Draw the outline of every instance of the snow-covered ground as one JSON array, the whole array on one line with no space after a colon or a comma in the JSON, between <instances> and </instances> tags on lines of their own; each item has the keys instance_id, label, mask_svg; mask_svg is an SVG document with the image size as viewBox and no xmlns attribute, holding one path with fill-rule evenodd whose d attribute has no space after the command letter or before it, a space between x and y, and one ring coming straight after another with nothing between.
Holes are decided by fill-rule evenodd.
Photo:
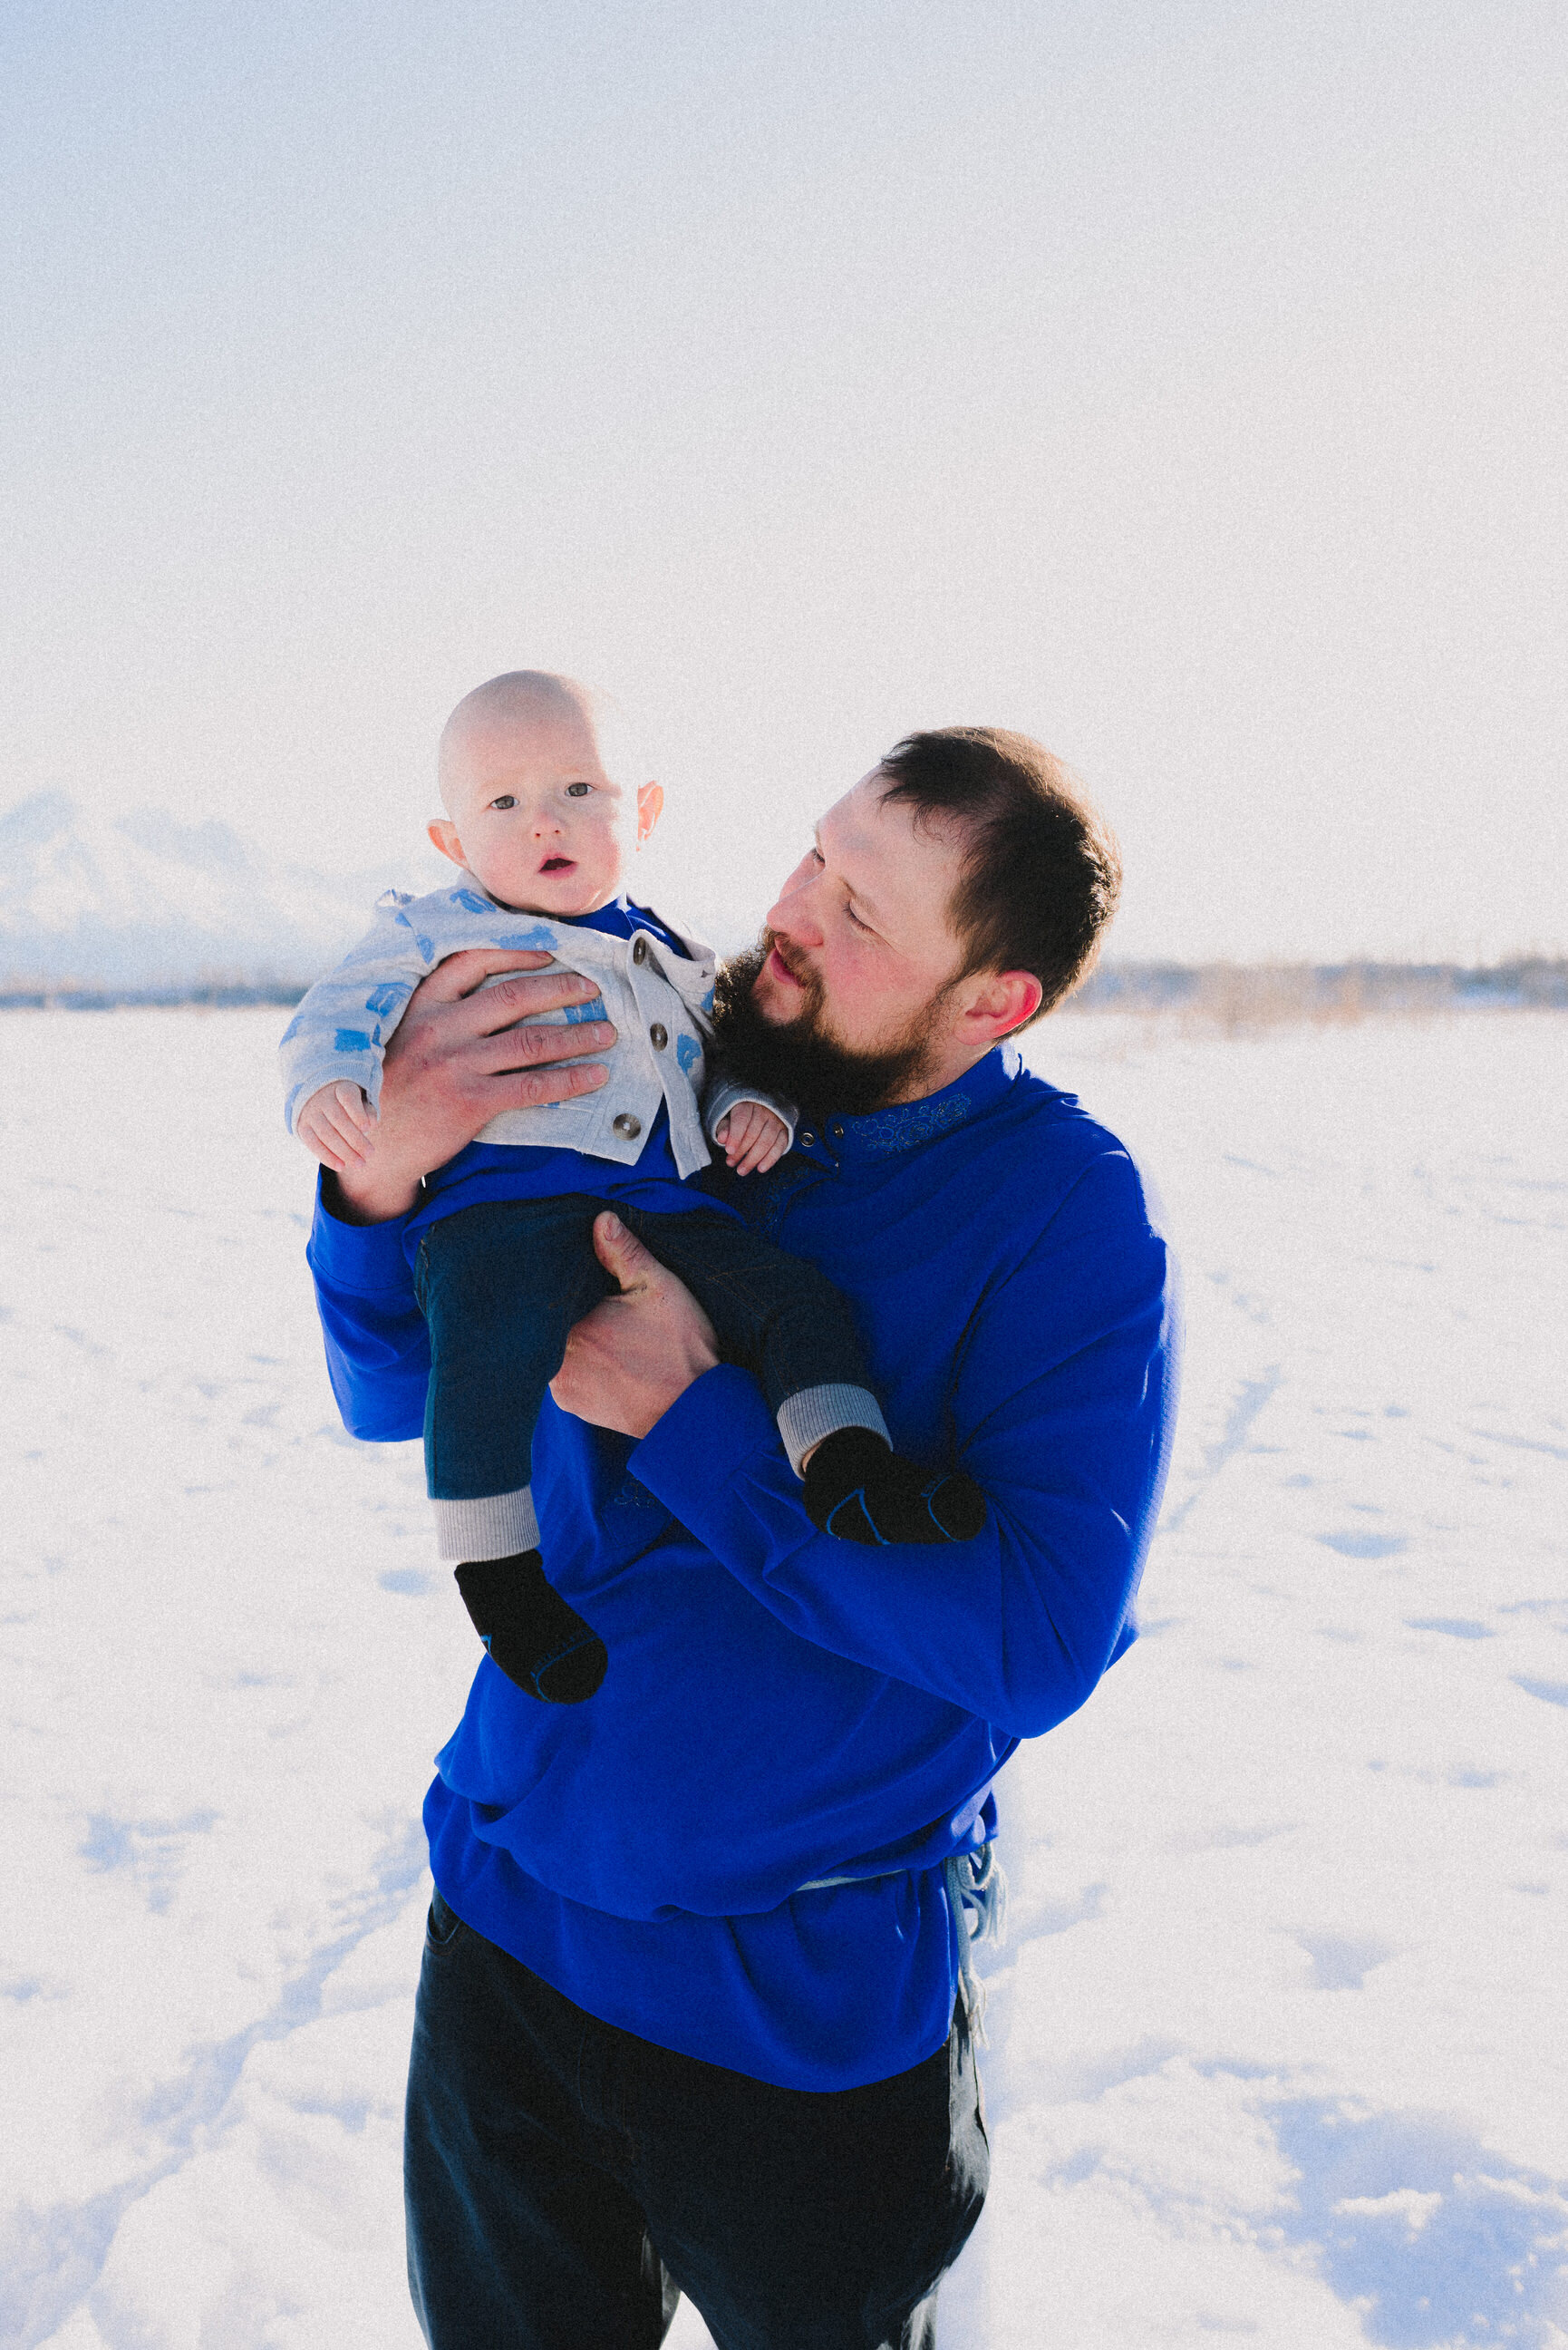
<instances>
[{"instance_id":1,"label":"snow-covered ground","mask_svg":"<svg viewBox=\"0 0 1568 2350\"><path fill-rule=\"evenodd\" d=\"M944 2297L946 2350L1144 2350L1233 2336L1276 2348L1568 2342L1568 2036L1563 2033L1568 1715L1568 1129L1562 1017L1520 1014L1196 1043L1107 1018L1063 1019L1040 1035L1037 1063L1127 1136L1158 1184L1186 1263L1189 1341L1185 1406L1165 1517L1144 1587L1145 1638L1075 1720L1011 1763L1000 1791L1014 1903L1011 1942L991 1963L992 2203ZM271 1056L276 1014L7 1014L0 1024L4 1167L5 1914L0 1978L10 2216L0 2249L0 2340L75 2350L416 2350L401 2272L398 2112L427 1886L417 1815L431 1753L457 1715L474 1655L465 1617L431 1559L416 1451L356 1446L336 1426L301 1261L309 1170L279 1125ZM670 2341L692 2350L707 2337L688 2307Z\"/></svg>"}]
</instances>

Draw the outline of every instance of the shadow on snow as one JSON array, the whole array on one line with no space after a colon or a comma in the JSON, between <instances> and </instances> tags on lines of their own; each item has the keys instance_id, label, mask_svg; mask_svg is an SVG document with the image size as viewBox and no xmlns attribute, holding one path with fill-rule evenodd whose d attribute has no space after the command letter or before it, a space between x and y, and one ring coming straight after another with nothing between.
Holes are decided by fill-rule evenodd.
<instances>
[{"instance_id":1,"label":"shadow on snow","mask_svg":"<svg viewBox=\"0 0 1568 2350\"><path fill-rule=\"evenodd\" d=\"M1437 2345L1509 2342L1545 2350L1568 2315L1568 2205L1560 2184L1489 2153L1472 2135L1441 2116L1415 2112L1363 2116L1331 2099L1296 2101L1272 2109L1279 2145L1299 2174L1295 2212L1282 2220L1287 2240L1319 2249L1322 2275L1341 2299L1362 2305L1366 2336L1386 2350L1434 2350Z\"/></svg>"}]
</instances>

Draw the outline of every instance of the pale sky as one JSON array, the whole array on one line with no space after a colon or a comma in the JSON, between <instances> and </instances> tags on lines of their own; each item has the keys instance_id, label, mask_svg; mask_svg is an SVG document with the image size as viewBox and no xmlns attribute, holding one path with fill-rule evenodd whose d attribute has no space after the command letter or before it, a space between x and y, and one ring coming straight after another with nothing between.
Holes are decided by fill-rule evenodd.
<instances>
[{"instance_id":1,"label":"pale sky","mask_svg":"<svg viewBox=\"0 0 1568 2350\"><path fill-rule=\"evenodd\" d=\"M1446 954L1568 949L1565 92L1568 16L1558 5L940 3L279 0L259 11L183 0L10 0L0 24L5 539L0 807L48 785L109 811L143 803L226 820L268 849L337 867L407 855L432 810L435 736L458 695L503 667L560 666L614 689L639 715L671 799L659 902L760 917L820 810L911 726L989 721L1038 734L1084 775L1122 834L1129 886L1112 950L1125 956Z\"/></svg>"}]
</instances>

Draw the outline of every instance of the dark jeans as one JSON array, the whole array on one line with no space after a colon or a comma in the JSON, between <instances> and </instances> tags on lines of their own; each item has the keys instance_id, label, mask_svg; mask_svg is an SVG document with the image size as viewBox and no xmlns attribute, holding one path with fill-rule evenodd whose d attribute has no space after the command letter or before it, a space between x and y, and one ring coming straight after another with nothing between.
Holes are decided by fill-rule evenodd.
<instances>
[{"instance_id":1,"label":"dark jeans","mask_svg":"<svg viewBox=\"0 0 1568 2350\"><path fill-rule=\"evenodd\" d=\"M685 2290L700 2309L720 2350L934 2350L936 2284L969 2237L984 2199L990 2159L972 2053L961 2006L950 2042L924 2063L878 2084L837 2093L788 2091L659 2047L592 2018L455 1917L438 1898L431 1908L416 2010L404 2144L410 2276L415 2307L431 2350L656 2350Z\"/></svg>"},{"instance_id":2,"label":"dark jeans","mask_svg":"<svg viewBox=\"0 0 1568 2350\"><path fill-rule=\"evenodd\" d=\"M430 1330L431 1358L425 1429L427 1478L431 1496L455 1500L510 1492L531 1484L531 1443L539 1410L573 1326L615 1286L593 1250L592 1223L611 1201L573 1193L556 1198L477 1204L431 1224L421 1240L416 1262L416 1291ZM722 1357L754 1372L774 1414L790 1396L823 1385L869 1386L848 1306L818 1270L714 1210L659 1216L615 1201L615 1212L694 1294L712 1322Z\"/></svg>"}]
</instances>

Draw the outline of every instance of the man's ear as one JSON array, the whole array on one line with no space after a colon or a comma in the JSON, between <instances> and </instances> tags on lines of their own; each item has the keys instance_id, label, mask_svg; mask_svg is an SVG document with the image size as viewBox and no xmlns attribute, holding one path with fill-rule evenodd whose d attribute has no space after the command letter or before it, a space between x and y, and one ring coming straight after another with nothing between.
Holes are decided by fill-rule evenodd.
<instances>
[{"instance_id":1,"label":"man's ear","mask_svg":"<svg viewBox=\"0 0 1568 2350\"><path fill-rule=\"evenodd\" d=\"M977 974L971 983L975 993L970 994L961 1015L961 1024L967 1037L977 1045L991 1046L1031 1019L1039 1008L1044 992L1040 979L1031 972L1014 971Z\"/></svg>"},{"instance_id":2,"label":"man's ear","mask_svg":"<svg viewBox=\"0 0 1568 2350\"><path fill-rule=\"evenodd\" d=\"M460 867L466 867L466 859L456 827L449 818L431 819L427 826L427 836L433 847L442 855Z\"/></svg>"},{"instance_id":3,"label":"man's ear","mask_svg":"<svg viewBox=\"0 0 1568 2350\"><path fill-rule=\"evenodd\" d=\"M636 845L639 847L647 841L658 823L664 803L663 787L656 782L649 782L639 788L637 798L638 822Z\"/></svg>"}]
</instances>

